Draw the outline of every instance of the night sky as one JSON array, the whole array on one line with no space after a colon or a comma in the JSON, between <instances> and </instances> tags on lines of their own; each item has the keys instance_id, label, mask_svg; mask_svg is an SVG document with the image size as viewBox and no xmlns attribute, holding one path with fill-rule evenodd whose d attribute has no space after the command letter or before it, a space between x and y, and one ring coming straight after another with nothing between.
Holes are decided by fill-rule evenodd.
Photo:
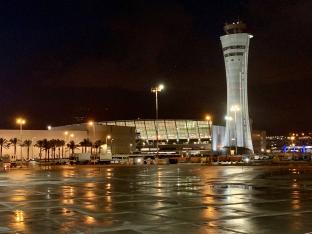
<instances>
[{"instance_id":1,"label":"night sky","mask_svg":"<svg viewBox=\"0 0 312 234\"><path fill-rule=\"evenodd\" d=\"M207 112L213 115L215 124L223 124L226 108L226 85L224 64L219 36L223 34L223 24L241 19L248 25L248 31L254 35L251 42L249 62L249 107L254 129L266 130L270 134L286 134L290 131L311 131L312 43L312 19L311 15L312 1L263 0L243 1L226 0L210 1L205 0L175 1L171 0L143 1L96 0L28 1L2 0L0 6L0 45L1 113L0 128L16 128L14 121L17 116L21 115L28 119L27 129L45 128L47 124L57 125L81 122L91 118L98 121L105 120L145 118L155 118L154 97L150 92L151 85L164 83L167 89L159 96L160 118L179 118L202 119Z\"/></svg>"}]
</instances>

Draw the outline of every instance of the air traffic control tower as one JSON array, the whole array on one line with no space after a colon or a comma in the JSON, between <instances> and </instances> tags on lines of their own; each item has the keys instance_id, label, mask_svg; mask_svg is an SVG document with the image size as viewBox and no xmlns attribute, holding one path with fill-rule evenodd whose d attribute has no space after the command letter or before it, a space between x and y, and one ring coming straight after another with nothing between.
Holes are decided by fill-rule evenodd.
<instances>
[{"instance_id":1,"label":"air traffic control tower","mask_svg":"<svg viewBox=\"0 0 312 234\"><path fill-rule=\"evenodd\" d=\"M226 24L224 27L225 35L220 37L222 45L226 72L227 92L227 105L226 126L224 142L224 147L227 148L236 149L236 152L252 153L253 151L249 118L248 105L247 82L248 53L250 40L253 36L250 34L246 33L246 25L240 21L230 24Z\"/></svg>"}]
</instances>

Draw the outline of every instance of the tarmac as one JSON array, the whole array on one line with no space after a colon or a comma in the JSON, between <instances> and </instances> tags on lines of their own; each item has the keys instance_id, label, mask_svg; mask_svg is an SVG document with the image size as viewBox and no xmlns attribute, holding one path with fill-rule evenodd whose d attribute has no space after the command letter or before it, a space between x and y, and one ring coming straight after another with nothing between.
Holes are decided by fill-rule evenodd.
<instances>
[{"instance_id":1,"label":"tarmac","mask_svg":"<svg viewBox=\"0 0 312 234\"><path fill-rule=\"evenodd\" d=\"M307 233L312 231L312 166L202 166L198 164L177 165L107 166L65 166L24 169L16 169L0 172L0 233L156 233Z\"/></svg>"}]
</instances>

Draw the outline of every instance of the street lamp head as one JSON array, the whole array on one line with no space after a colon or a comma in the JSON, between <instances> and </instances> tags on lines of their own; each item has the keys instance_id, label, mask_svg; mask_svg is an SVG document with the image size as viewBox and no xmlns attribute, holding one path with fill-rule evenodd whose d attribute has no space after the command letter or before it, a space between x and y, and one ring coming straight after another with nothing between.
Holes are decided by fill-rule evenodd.
<instances>
[{"instance_id":1,"label":"street lamp head","mask_svg":"<svg viewBox=\"0 0 312 234\"><path fill-rule=\"evenodd\" d=\"M158 86L158 90L161 91L165 88L163 84L161 84Z\"/></svg>"},{"instance_id":2,"label":"street lamp head","mask_svg":"<svg viewBox=\"0 0 312 234\"><path fill-rule=\"evenodd\" d=\"M24 125L26 122L26 120L22 118L17 118L16 121L17 124Z\"/></svg>"},{"instance_id":3,"label":"street lamp head","mask_svg":"<svg viewBox=\"0 0 312 234\"><path fill-rule=\"evenodd\" d=\"M50 126L49 124L47 127L48 130L51 130L52 128L51 124Z\"/></svg>"},{"instance_id":4,"label":"street lamp head","mask_svg":"<svg viewBox=\"0 0 312 234\"><path fill-rule=\"evenodd\" d=\"M240 111L240 107L237 105L233 105L232 107L231 105L230 111L235 112Z\"/></svg>"},{"instance_id":5,"label":"street lamp head","mask_svg":"<svg viewBox=\"0 0 312 234\"><path fill-rule=\"evenodd\" d=\"M89 126L93 126L94 124L94 122L93 121L89 121L88 124Z\"/></svg>"},{"instance_id":6,"label":"street lamp head","mask_svg":"<svg viewBox=\"0 0 312 234\"><path fill-rule=\"evenodd\" d=\"M107 135L106 137L107 139L111 139L111 135Z\"/></svg>"},{"instance_id":7,"label":"street lamp head","mask_svg":"<svg viewBox=\"0 0 312 234\"><path fill-rule=\"evenodd\" d=\"M225 116L225 120L230 121L232 121L234 119L230 116Z\"/></svg>"},{"instance_id":8,"label":"street lamp head","mask_svg":"<svg viewBox=\"0 0 312 234\"><path fill-rule=\"evenodd\" d=\"M161 84L157 86L151 88L151 92L153 93L160 92L163 90L165 89L163 88L165 88L163 84Z\"/></svg>"},{"instance_id":9,"label":"street lamp head","mask_svg":"<svg viewBox=\"0 0 312 234\"><path fill-rule=\"evenodd\" d=\"M205 118L206 121L211 121L211 119L212 119L210 115L206 115Z\"/></svg>"}]
</instances>

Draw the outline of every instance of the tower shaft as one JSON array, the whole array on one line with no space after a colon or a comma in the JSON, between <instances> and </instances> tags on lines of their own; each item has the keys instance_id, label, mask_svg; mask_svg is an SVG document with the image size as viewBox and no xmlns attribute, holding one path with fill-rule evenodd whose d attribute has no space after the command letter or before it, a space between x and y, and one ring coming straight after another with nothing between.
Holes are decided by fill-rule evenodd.
<instances>
[{"instance_id":1,"label":"tower shaft","mask_svg":"<svg viewBox=\"0 0 312 234\"><path fill-rule=\"evenodd\" d=\"M227 114L224 146L227 147L245 148L249 151L253 152L253 147L252 143L248 107L248 95L247 91L248 57L249 45L252 35L243 32L245 25L240 22L225 26L226 35L220 37L223 50L226 74L227 90Z\"/></svg>"}]
</instances>

